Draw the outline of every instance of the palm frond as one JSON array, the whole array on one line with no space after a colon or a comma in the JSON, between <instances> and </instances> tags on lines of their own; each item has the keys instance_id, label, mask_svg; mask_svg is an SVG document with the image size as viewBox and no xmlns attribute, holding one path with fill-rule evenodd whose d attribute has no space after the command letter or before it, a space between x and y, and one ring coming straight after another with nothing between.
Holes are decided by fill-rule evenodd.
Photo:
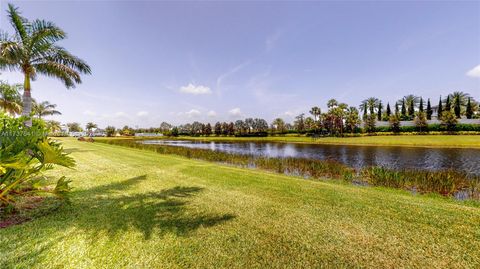
<instances>
[{"instance_id":1,"label":"palm frond","mask_svg":"<svg viewBox=\"0 0 480 269\"><path fill-rule=\"evenodd\" d=\"M7 12L10 19L10 22L16 33L20 38L23 44L25 44L28 40L28 20L21 16L19 11L18 13L18 8L11 4L8 4L8 8Z\"/></svg>"},{"instance_id":2,"label":"palm frond","mask_svg":"<svg viewBox=\"0 0 480 269\"><path fill-rule=\"evenodd\" d=\"M91 74L91 68L86 62L79 58L71 54L63 48L62 47L54 46L56 47L52 47L52 52L50 56L45 58L48 60L46 61L50 61L64 65L81 73L86 74Z\"/></svg>"},{"instance_id":3,"label":"palm frond","mask_svg":"<svg viewBox=\"0 0 480 269\"><path fill-rule=\"evenodd\" d=\"M51 61L35 65L37 72L45 75L50 77L59 78L64 84L68 88L74 88L76 83L82 83L79 73L73 69L65 65Z\"/></svg>"},{"instance_id":4,"label":"palm frond","mask_svg":"<svg viewBox=\"0 0 480 269\"><path fill-rule=\"evenodd\" d=\"M67 35L63 30L56 26L53 22L37 19L30 24L31 36L31 41L29 45L33 46L38 42L44 42L52 44L61 40L66 39Z\"/></svg>"},{"instance_id":5,"label":"palm frond","mask_svg":"<svg viewBox=\"0 0 480 269\"><path fill-rule=\"evenodd\" d=\"M0 33L0 68L9 70L14 71L18 69L21 62L25 55L24 49L20 43L15 40L11 38L5 33Z\"/></svg>"}]
</instances>

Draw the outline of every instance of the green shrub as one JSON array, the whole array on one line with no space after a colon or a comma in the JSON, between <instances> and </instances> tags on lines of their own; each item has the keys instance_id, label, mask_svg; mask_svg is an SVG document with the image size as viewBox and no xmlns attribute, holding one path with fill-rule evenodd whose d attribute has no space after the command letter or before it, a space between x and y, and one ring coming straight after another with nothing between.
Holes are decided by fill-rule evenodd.
<instances>
[{"instance_id":1,"label":"green shrub","mask_svg":"<svg viewBox=\"0 0 480 269\"><path fill-rule=\"evenodd\" d=\"M13 205L17 197L33 193L46 192L56 194L63 197L70 188L68 185L70 181L63 177L59 178L54 188L46 187L47 179L43 174L46 170L53 169L55 165L67 167L73 167L76 162L64 152L61 145L47 138L47 131L42 120L34 120L32 127L28 128L23 125L25 118L12 118L0 113L0 208Z\"/></svg>"}]
</instances>

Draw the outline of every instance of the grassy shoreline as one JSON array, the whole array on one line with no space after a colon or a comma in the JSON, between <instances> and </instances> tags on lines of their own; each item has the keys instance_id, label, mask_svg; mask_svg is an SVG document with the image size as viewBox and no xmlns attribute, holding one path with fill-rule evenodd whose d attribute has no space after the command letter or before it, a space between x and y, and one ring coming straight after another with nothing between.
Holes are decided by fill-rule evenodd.
<instances>
[{"instance_id":1,"label":"grassy shoreline","mask_svg":"<svg viewBox=\"0 0 480 269\"><path fill-rule=\"evenodd\" d=\"M153 144L140 144L138 140L126 139L103 139L96 142L147 150L163 154L175 155L192 159L208 161L221 164L233 165L239 167L260 169L266 171L271 171L282 174L291 174L311 179L341 179L348 182L373 186L380 186L404 189L421 193L438 193L446 196L467 195L469 199L480 200L480 177L451 170L433 171L418 169L402 169L398 170L381 167L365 167L357 169L335 161L310 159L306 158L285 158L265 157L246 154L239 154L192 148Z\"/></svg>"},{"instance_id":2,"label":"grassy shoreline","mask_svg":"<svg viewBox=\"0 0 480 269\"><path fill-rule=\"evenodd\" d=\"M115 268L122 267L191 268L340 267L480 267L480 208L476 205L444 198L434 195L420 196L404 191L377 187L367 188L331 181L314 181L255 170L242 169L118 146L61 139L78 164L76 170L62 169L55 172L65 174L74 180L71 204L60 208L53 214L19 225L0 230L0 267L56 268L61 267L92 267Z\"/></svg>"},{"instance_id":3,"label":"grassy shoreline","mask_svg":"<svg viewBox=\"0 0 480 269\"><path fill-rule=\"evenodd\" d=\"M324 137L316 139L304 136L280 136L258 137L223 137L225 136L196 137L185 136L175 137L135 138L138 139L162 139L181 140L204 141L233 142L268 142L289 143L312 144L337 145L362 146L390 146L413 147L442 148L476 148L480 149L480 135L414 135L382 136L377 136L343 137ZM99 140L104 138L95 138Z\"/></svg>"}]
</instances>

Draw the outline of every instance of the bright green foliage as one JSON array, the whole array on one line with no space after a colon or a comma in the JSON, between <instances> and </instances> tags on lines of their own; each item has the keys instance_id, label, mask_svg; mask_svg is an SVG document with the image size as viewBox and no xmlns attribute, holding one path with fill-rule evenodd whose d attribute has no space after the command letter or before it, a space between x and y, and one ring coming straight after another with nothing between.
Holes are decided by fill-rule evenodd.
<instances>
[{"instance_id":1,"label":"bright green foliage","mask_svg":"<svg viewBox=\"0 0 480 269\"><path fill-rule=\"evenodd\" d=\"M428 126L426 113L422 111L418 111L420 112L417 112L414 121L414 123L416 127L419 132L424 132L428 131Z\"/></svg>"},{"instance_id":2,"label":"bright green foliage","mask_svg":"<svg viewBox=\"0 0 480 269\"><path fill-rule=\"evenodd\" d=\"M75 164L74 160L66 154L60 144L51 140L46 137L47 130L44 126L42 121L36 120L31 128L26 128L23 124L25 118L11 118L4 115L0 115L0 202L0 207L12 204L17 197L33 191L48 191L60 195L64 194L69 190L68 183L70 182L63 177L58 180L55 189L49 191L44 185L48 181L42 174L48 170L53 169L55 165L67 167L73 167Z\"/></svg>"},{"instance_id":3,"label":"bright green foliage","mask_svg":"<svg viewBox=\"0 0 480 269\"><path fill-rule=\"evenodd\" d=\"M359 113L358 109L354 107L351 107L347 109L346 114L345 123L347 130L349 130L353 134L361 123L360 116L359 118Z\"/></svg>"},{"instance_id":4,"label":"bright green foliage","mask_svg":"<svg viewBox=\"0 0 480 269\"><path fill-rule=\"evenodd\" d=\"M454 131L455 127L456 126L458 122L456 116L449 110L442 112L441 122L442 126L444 126L447 130L448 131Z\"/></svg>"}]
</instances>

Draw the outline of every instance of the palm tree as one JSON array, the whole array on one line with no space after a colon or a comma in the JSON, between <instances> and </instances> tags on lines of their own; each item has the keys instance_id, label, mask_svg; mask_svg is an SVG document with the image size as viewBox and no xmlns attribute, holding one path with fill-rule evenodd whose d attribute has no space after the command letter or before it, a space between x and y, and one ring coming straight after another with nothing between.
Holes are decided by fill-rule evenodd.
<instances>
[{"instance_id":1,"label":"palm tree","mask_svg":"<svg viewBox=\"0 0 480 269\"><path fill-rule=\"evenodd\" d=\"M376 109L379 105L380 100L379 99L374 97L370 97L362 101L360 108L361 110L365 111L368 109L371 115L373 115L374 114Z\"/></svg>"},{"instance_id":2,"label":"palm tree","mask_svg":"<svg viewBox=\"0 0 480 269\"><path fill-rule=\"evenodd\" d=\"M0 69L16 70L22 72L24 76L24 86L22 115L29 116L32 110L31 87L30 80L35 80L38 74L40 74L59 79L64 83L67 88L71 88L82 82L80 74L90 74L92 69L81 59L71 54L63 48L57 45L58 42L66 38L66 33L52 22L37 19L33 21L29 21L21 15L17 8L9 3L7 13L11 24L15 33L11 36L5 33L0 36ZM31 119L24 124L31 127Z\"/></svg>"},{"instance_id":3,"label":"palm tree","mask_svg":"<svg viewBox=\"0 0 480 269\"><path fill-rule=\"evenodd\" d=\"M61 115L61 112L60 112L56 110L55 109L57 105L56 104L52 104L48 101L45 101L38 103L33 99L32 101L33 106L32 107L33 114L40 118L40 119L45 116L56 115Z\"/></svg>"},{"instance_id":4,"label":"palm tree","mask_svg":"<svg viewBox=\"0 0 480 269\"><path fill-rule=\"evenodd\" d=\"M448 97L450 101L454 106L454 110L457 117L458 118L460 118L460 115L465 114L465 112L468 100L471 98L469 94L460 91L456 91L448 95Z\"/></svg>"},{"instance_id":5,"label":"palm tree","mask_svg":"<svg viewBox=\"0 0 480 269\"><path fill-rule=\"evenodd\" d=\"M338 101L335 99L330 99L329 101L328 99L327 106L329 108L333 108L337 106L338 106Z\"/></svg>"},{"instance_id":6,"label":"palm tree","mask_svg":"<svg viewBox=\"0 0 480 269\"><path fill-rule=\"evenodd\" d=\"M405 105L408 111L407 114L412 120L415 112L415 107L417 107L420 101L420 99L419 97L412 94L411 94L403 97L402 99L398 100L398 103L401 104L405 101Z\"/></svg>"},{"instance_id":7,"label":"palm tree","mask_svg":"<svg viewBox=\"0 0 480 269\"><path fill-rule=\"evenodd\" d=\"M92 129L98 128L97 124L96 124L92 122L88 122L86 125L86 128L88 131L92 131Z\"/></svg>"},{"instance_id":8,"label":"palm tree","mask_svg":"<svg viewBox=\"0 0 480 269\"><path fill-rule=\"evenodd\" d=\"M314 118L314 121L317 122L317 120L318 120L321 113L321 109L319 107L315 106L314 108L313 106L309 112Z\"/></svg>"},{"instance_id":9,"label":"palm tree","mask_svg":"<svg viewBox=\"0 0 480 269\"><path fill-rule=\"evenodd\" d=\"M359 116L359 112L357 108L355 107L349 107L346 112L346 116L345 123L348 130L350 130L351 133L354 133L357 128L361 123L360 117Z\"/></svg>"},{"instance_id":10,"label":"palm tree","mask_svg":"<svg viewBox=\"0 0 480 269\"><path fill-rule=\"evenodd\" d=\"M1 109L12 116L16 114L20 114L22 110L21 103L21 96L18 90L22 88L22 84L17 84L11 85L4 82L0 82L0 109Z\"/></svg>"},{"instance_id":11,"label":"palm tree","mask_svg":"<svg viewBox=\"0 0 480 269\"><path fill-rule=\"evenodd\" d=\"M53 133L57 133L55 132L61 131L61 123L57 121L51 120L46 122L46 126L49 131Z\"/></svg>"},{"instance_id":12,"label":"palm tree","mask_svg":"<svg viewBox=\"0 0 480 269\"><path fill-rule=\"evenodd\" d=\"M449 93L450 101L454 104L458 102L463 106L466 106L468 100L470 96L468 93L465 93L460 91L456 91L450 94Z\"/></svg>"}]
</instances>

